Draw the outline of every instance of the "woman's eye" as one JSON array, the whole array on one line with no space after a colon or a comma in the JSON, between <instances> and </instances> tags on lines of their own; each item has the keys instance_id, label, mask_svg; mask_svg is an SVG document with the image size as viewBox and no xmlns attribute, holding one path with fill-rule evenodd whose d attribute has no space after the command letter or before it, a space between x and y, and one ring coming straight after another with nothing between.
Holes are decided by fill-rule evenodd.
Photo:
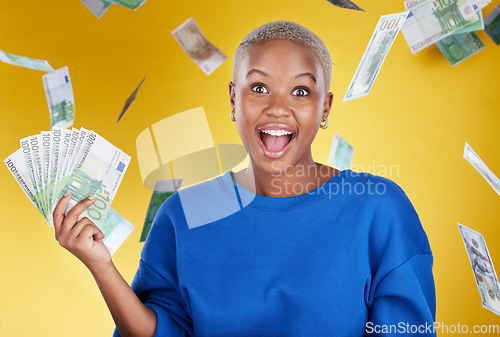
<instances>
[{"instance_id":1,"label":"woman's eye","mask_svg":"<svg viewBox=\"0 0 500 337\"><path fill-rule=\"evenodd\" d=\"M302 88L298 88L294 90L292 94L296 96L302 97L303 96L307 96L309 94L308 91Z\"/></svg>"},{"instance_id":2,"label":"woman's eye","mask_svg":"<svg viewBox=\"0 0 500 337\"><path fill-rule=\"evenodd\" d=\"M258 85L254 86L250 89L253 91L260 94L264 94L268 93L268 92L267 88L261 85Z\"/></svg>"}]
</instances>

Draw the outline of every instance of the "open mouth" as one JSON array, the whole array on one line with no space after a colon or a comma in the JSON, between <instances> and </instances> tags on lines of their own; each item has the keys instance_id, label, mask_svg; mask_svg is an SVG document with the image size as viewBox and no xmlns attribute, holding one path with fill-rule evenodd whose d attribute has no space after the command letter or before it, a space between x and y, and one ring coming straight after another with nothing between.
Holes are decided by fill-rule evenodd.
<instances>
[{"instance_id":1,"label":"open mouth","mask_svg":"<svg viewBox=\"0 0 500 337\"><path fill-rule=\"evenodd\" d=\"M259 129L258 131L260 140L266 151L270 152L279 153L288 148L288 146L295 138L296 132L288 132L284 130L269 130L263 131Z\"/></svg>"}]
</instances>

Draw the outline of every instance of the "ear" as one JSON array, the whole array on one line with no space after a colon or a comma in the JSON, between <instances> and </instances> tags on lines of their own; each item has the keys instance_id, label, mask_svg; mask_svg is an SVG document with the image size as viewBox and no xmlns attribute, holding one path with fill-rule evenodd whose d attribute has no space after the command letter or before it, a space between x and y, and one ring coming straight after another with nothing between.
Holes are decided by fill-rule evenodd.
<instances>
[{"instance_id":1,"label":"ear","mask_svg":"<svg viewBox=\"0 0 500 337\"><path fill-rule=\"evenodd\" d=\"M324 118L328 118L333 102L333 93L329 92L326 95L323 108L323 116Z\"/></svg>"},{"instance_id":2,"label":"ear","mask_svg":"<svg viewBox=\"0 0 500 337\"><path fill-rule=\"evenodd\" d=\"M235 109L235 85L232 81L230 82L229 83L229 92L230 102L231 110L234 111Z\"/></svg>"}]
</instances>

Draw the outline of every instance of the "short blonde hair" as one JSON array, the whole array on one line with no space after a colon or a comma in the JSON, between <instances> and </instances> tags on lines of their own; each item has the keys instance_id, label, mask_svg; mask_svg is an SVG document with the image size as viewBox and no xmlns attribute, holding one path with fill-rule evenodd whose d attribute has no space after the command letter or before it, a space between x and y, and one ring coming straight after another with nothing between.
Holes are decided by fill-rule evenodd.
<instances>
[{"instance_id":1,"label":"short blonde hair","mask_svg":"<svg viewBox=\"0 0 500 337\"><path fill-rule=\"evenodd\" d=\"M318 36L308 29L301 25L291 21L285 21L281 20L268 23L256 28L245 36L235 51L232 76L235 78L241 60L246 51L259 43L271 40L285 39L300 43L313 49L319 57L324 74L325 85L328 92L330 86L332 63L330 54L325 44Z\"/></svg>"}]
</instances>

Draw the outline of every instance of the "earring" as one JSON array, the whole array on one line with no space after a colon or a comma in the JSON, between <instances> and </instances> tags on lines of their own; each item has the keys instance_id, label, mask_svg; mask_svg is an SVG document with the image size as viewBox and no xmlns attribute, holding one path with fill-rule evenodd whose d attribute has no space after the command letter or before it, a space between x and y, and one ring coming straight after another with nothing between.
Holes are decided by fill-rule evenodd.
<instances>
[{"instance_id":1,"label":"earring","mask_svg":"<svg viewBox=\"0 0 500 337\"><path fill-rule=\"evenodd\" d=\"M324 117L323 117L322 121L320 124L320 128L325 129L328 127L329 123L328 119ZM324 124L321 123L325 122Z\"/></svg>"},{"instance_id":2,"label":"earring","mask_svg":"<svg viewBox=\"0 0 500 337\"><path fill-rule=\"evenodd\" d=\"M235 112L233 109L230 114L230 119L234 122L236 122L235 113Z\"/></svg>"}]
</instances>

